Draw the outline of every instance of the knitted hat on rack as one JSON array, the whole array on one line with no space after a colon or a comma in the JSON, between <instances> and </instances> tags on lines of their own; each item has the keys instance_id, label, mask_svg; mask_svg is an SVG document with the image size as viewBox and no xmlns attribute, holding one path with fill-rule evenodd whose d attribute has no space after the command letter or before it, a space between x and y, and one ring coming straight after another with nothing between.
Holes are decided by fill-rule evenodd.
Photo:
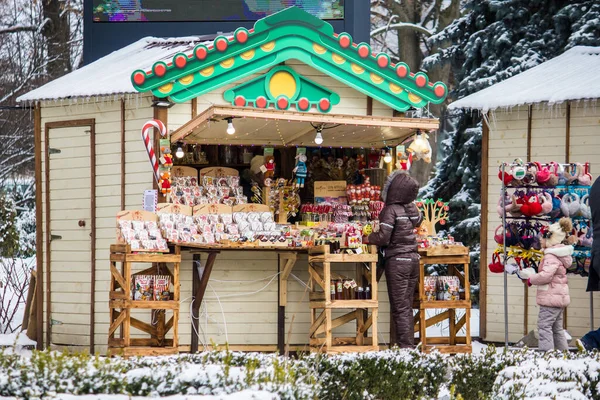
<instances>
[{"instance_id":1,"label":"knitted hat on rack","mask_svg":"<svg viewBox=\"0 0 600 400\"><path fill-rule=\"evenodd\" d=\"M559 244L563 243L567 237L571 233L573 229L573 225L571 219L564 217L557 222L550 225L548 229L549 237L546 237L546 247L550 247Z\"/></svg>"}]
</instances>

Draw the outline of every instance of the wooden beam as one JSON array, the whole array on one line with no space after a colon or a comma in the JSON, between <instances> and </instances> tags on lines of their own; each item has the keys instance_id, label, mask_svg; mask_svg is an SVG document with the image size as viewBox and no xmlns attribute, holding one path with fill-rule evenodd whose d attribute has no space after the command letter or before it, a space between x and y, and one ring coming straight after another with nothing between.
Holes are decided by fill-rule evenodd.
<instances>
[{"instance_id":1,"label":"wooden beam","mask_svg":"<svg viewBox=\"0 0 600 400\"><path fill-rule=\"evenodd\" d=\"M37 102L34 109L34 151L35 161L36 219L36 290L35 294L36 300L36 349L39 350L43 349L43 304L44 300L43 295L44 254L43 249L43 227L42 223L43 219L42 190L42 158L41 139L42 135L41 116L41 110L40 103Z\"/></svg>"},{"instance_id":2,"label":"wooden beam","mask_svg":"<svg viewBox=\"0 0 600 400\"><path fill-rule=\"evenodd\" d=\"M194 119L197 115L197 98L193 98L191 101L191 118Z\"/></svg>"},{"instance_id":3,"label":"wooden beam","mask_svg":"<svg viewBox=\"0 0 600 400\"><path fill-rule=\"evenodd\" d=\"M116 330L122 323L125 319L126 315L126 313L123 309L118 315L116 319L112 322L109 328L108 334L109 336L113 334Z\"/></svg>"},{"instance_id":4,"label":"wooden beam","mask_svg":"<svg viewBox=\"0 0 600 400\"><path fill-rule=\"evenodd\" d=\"M124 278L117 269L114 265L114 263L111 263L110 267L110 271L116 281L122 289L125 289L127 285Z\"/></svg>"},{"instance_id":5,"label":"wooden beam","mask_svg":"<svg viewBox=\"0 0 600 400\"><path fill-rule=\"evenodd\" d=\"M532 123L533 105L529 105L528 108L528 112L527 133L527 149L526 147L527 154L526 152L527 161L530 162L531 160L531 156L532 134Z\"/></svg>"},{"instance_id":6,"label":"wooden beam","mask_svg":"<svg viewBox=\"0 0 600 400\"><path fill-rule=\"evenodd\" d=\"M195 131L193 130L209 119L216 117L239 117L256 118L268 120L281 120L301 122L344 124L363 126L397 128L422 129L427 130L439 128L439 119L392 117L359 116L353 115L331 114L304 113L291 111L273 110L261 110L252 108L220 106L212 106L196 117L176 130L171 136L171 142L175 142L181 140Z\"/></svg>"},{"instance_id":7,"label":"wooden beam","mask_svg":"<svg viewBox=\"0 0 600 400\"><path fill-rule=\"evenodd\" d=\"M144 332L153 336L157 336L157 328L151 325L132 317L130 317L130 321L131 327L133 327Z\"/></svg>"},{"instance_id":8,"label":"wooden beam","mask_svg":"<svg viewBox=\"0 0 600 400\"><path fill-rule=\"evenodd\" d=\"M366 115L371 116L373 115L373 98L369 96L367 96Z\"/></svg>"},{"instance_id":9,"label":"wooden beam","mask_svg":"<svg viewBox=\"0 0 600 400\"><path fill-rule=\"evenodd\" d=\"M488 244L489 192L489 138L488 113L483 119L482 126L481 163L481 207L480 246L480 290L479 294L480 314L480 337L486 338L486 321L487 301L486 297L487 289L487 272ZM464 289L469 291L469 288Z\"/></svg>"},{"instance_id":10,"label":"wooden beam","mask_svg":"<svg viewBox=\"0 0 600 400\"><path fill-rule=\"evenodd\" d=\"M122 97L121 102L121 155L121 210L125 210L125 182L126 160L125 137L125 120L126 116L125 109L125 101Z\"/></svg>"},{"instance_id":11,"label":"wooden beam","mask_svg":"<svg viewBox=\"0 0 600 400\"><path fill-rule=\"evenodd\" d=\"M571 130L571 105L569 101L567 101L566 104L566 124L565 147L565 161L566 163L570 163L570 152Z\"/></svg>"},{"instance_id":12,"label":"wooden beam","mask_svg":"<svg viewBox=\"0 0 600 400\"><path fill-rule=\"evenodd\" d=\"M50 347L51 339L51 283L51 246L50 239L51 235L50 230L50 177L49 154L49 134L51 127L51 123L47 123L45 127L45 137L44 141L45 153L44 159L45 185L45 239L46 249L45 253L46 265L46 332L45 346ZM40 292L43 292L43 287L40 286ZM41 279L41 274L37 277Z\"/></svg>"},{"instance_id":13,"label":"wooden beam","mask_svg":"<svg viewBox=\"0 0 600 400\"><path fill-rule=\"evenodd\" d=\"M317 330L323 323L325 319L325 311L323 310L313 324L310 326L309 331L309 338L312 338Z\"/></svg>"},{"instance_id":14,"label":"wooden beam","mask_svg":"<svg viewBox=\"0 0 600 400\"><path fill-rule=\"evenodd\" d=\"M294 253L285 253L279 255L283 261L285 259L285 264L284 268L279 277L280 283L280 290L279 305L285 307L287 304L287 297L288 279L291 272L295 264L298 256Z\"/></svg>"},{"instance_id":15,"label":"wooden beam","mask_svg":"<svg viewBox=\"0 0 600 400\"><path fill-rule=\"evenodd\" d=\"M361 310L355 310L336 318L331 321L331 329L334 329L356 319L357 319L357 313L361 312ZM325 327L326 326L322 325L316 329L314 334L316 335L320 334L325 333Z\"/></svg>"},{"instance_id":16,"label":"wooden beam","mask_svg":"<svg viewBox=\"0 0 600 400\"><path fill-rule=\"evenodd\" d=\"M91 181L90 208L90 215L91 221L90 225L91 251L90 257L91 261L91 272L90 270L91 280L90 307L90 354L95 354L95 304L96 282L96 147L95 124L95 120L92 120L90 127L90 149L91 153L90 166Z\"/></svg>"}]
</instances>

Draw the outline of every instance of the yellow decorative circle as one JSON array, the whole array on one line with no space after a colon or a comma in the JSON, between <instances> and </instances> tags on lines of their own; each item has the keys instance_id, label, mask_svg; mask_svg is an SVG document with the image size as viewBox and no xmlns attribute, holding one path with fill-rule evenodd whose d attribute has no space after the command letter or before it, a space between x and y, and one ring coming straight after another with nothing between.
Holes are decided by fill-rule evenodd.
<instances>
[{"instance_id":1,"label":"yellow decorative circle","mask_svg":"<svg viewBox=\"0 0 600 400\"><path fill-rule=\"evenodd\" d=\"M255 54L255 50L253 49L247 51L242 53L240 56L241 58L245 60L249 60L253 58Z\"/></svg>"},{"instance_id":2,"label":"yellow decorative circle","mask_svg":"<svg viewBox=\"0 0 600 400\"><path fill-rule=\"evenodd\" d=\"M356 74L360 74L364 73L365 69L361 67L353 63L352 62L351 67L352 71Z\"/></svg>"},{"instance_id":3,"label":"yellow decorative circle","mask_svg":"<svg viewBox=\"0 0 600 400\"><path fill-rule=\"evenodd\" d=\"M390 90L394 93L400 93L404 90L401 87L393 83L390 83L389 86Z\"/></svg>"},{"instance_id":4,"label":"yellow decorative circle","mask_svg":"<svg viewBox=\"0 0 600 400\"><path fill-rule=\"evenodd\" d=\"M381 84L384 80L382 77L377 75L371 72L370 77L373 83L377 84Z\"/></svg>"},{"instance_id":5,"label":"yellow decorative circle","mask_svg":"<svg viewBox=\"0 0 600 400\"><path fill-rule=\"evenodd\" d=\"M326 49L324 47L319 45L315 43L313 43L313 49L316 53L320 54L324 54L326 51Z\"/></svg>"},{"instance_id":6,"label":"yellow decorative circle","mask_svg":"<svg viewBox=\"0 0 600 400\"><path fill-rule=\"evenodd\" d=\"M408 99L413 103L420 103L422 100L422 98L412 93L409 93L408 95Z\"/></svg>"},{"instance_id":7,"label":"yellow decorative circle","mask_svg":"<svg viewBox=\"0 0 600 400\"><path fill-rule=\"evenodd\" d=\"M296 91L297 87L296 81L293 75L286 71L278 71L272 75L269 81L269 90L271 95L275 98L281 95L284 95L292 99Z\"/></svg>"},{"instance_id":8,"label":"yellow decorative circle","mask_svg":"<svg viewBox=\"0 0 600 400\"><path fill-rule=\"evenodd\" d=\"M271 41L271 42L261 45L261 49L266 52L268 52L272 51L275 47L275 41Z\"/></svg>"},{"instance_id":9,"label":"yellow decorative circle","mask_svg":"<svg viewBox=\"0 0 600 400\"><path fill-rule=\"evenodd\" d=\"M194 78L192 74L191 74L189 75L188 75L179 79L179 82L183 85L188 85L192 83Z\"/></svg>"},{"instance_id":10,"label":"yellow decorative circle","mask_svg":"<svg viewBox=\"0 0 600 400\"><path fill-rule=\"evenodd\" d=\"M332 57L333 61L337 64L343 64L347 61L346 60L345 58L334 53L332 53Z\"/></svg>"},{"instance_id":11,"label":"yellow decorative circle","mask_svg":"<svg viewBox=\"0 0 600 400\"><path fill-rule=\"evenodd\" d=\"M201 75L206 77L211 76L214 72L214 68L215 67L211 66L200 71L200 73Z\"/></svg>"},{"instance_id":12,"label":"yellow decorative circle","mask_svg":"<svg viewBox=\"0 0 600 400\"><path fill-rule=\"evenodd\" d=\"M169 93L172 91L173 87L173 83L168 83L164 85L159 87L158 90L159 92L164 93Z\"/></svg>"},{"instance_id":13,"label":"yellow decorative circle","mask_svg":"<svg viewBox=\"0 0 600 400\"><path fill-rule=\"evenodd\" d=\"M221 62L220 64L223 68L227 69L233 66L234 64L234 57L230 58Z\"/></svg>"}]
</instances>

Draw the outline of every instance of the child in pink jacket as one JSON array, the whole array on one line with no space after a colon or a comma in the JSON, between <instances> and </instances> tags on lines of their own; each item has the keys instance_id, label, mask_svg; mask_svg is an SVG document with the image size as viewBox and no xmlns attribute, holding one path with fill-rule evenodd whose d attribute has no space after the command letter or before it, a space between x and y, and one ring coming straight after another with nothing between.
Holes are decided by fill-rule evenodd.
<instances>
[{"instance_id":1,"label":"child in pink jacket","mask_svg":"<svg viewBox=\"0 0 600 400\"><path fill-rule=\"evenodd\" d=\"M565 244L573 228L570 218L563 218L558 222L550 225L548 230L544 233L542 243L544 254L537 273L531 267L518 272L518 276L530 285L537 285L537 294L536 298L539 309L538 325L539 339L539 350L546 351L555 349L562 350L567 350L568 346L563 327L563 311L570 303L569 289L566 273L567 269L572 263L573 246Z\"/></svg>"}]
</instances>

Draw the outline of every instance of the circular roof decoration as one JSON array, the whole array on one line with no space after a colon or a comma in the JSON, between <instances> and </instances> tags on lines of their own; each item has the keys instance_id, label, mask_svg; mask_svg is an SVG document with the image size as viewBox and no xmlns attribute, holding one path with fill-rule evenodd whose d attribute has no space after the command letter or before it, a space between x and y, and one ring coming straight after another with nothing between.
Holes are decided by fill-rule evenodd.
<instances>
[{"instance_id":1,"label":"circular roof decoration","mask_svg":"<svg viewBox=\"0 0 600 400\"><path fill-rule=\"evenodd\" d=\"M249 33L247 29L242 27L237 29L234 34L235 37L238 42L243 44L248 40L249 34Z\"/></svg>"},{"instance_id":2,"label":"circular roof decoration","mask_svg":"<svg viewBox=\"0 0 600 400\"><path fill-rule=\"evenodd\" d=\"M302 98L297 101L297 105L298 109L302 111L306 111L310 108L310 104L309 100L305 97Z\"/></svg>"},{"instance_id":3,"label":"circular roof decoration","mask_svg":"<svg viewBox=\"0 0 600 400\"><path fill-rule=\"evenodd\" d=\"M267 92L272 99L278 98L281 96L285 96L286 100L295 98L300 90L300 84L296 77L289 72L284 70L274 70L265 80Z\"/></svg>"},{"instance_id":4,"label":"circular roof decoration","mask_svg":"<svg viewBox=\"0 0 600 400\"><path fill-rule=\"evenodd\" d=\"M226 51L228 47L228 42L227 38L223 36L218 36L220 37L215 38L214 43L215 48L219 51L222 52Z\"/></svg>"},{"instance_id":5,"label":"circular roof decoration","mask_svg":"<svg viewBox=\"0 0 600 400\"><path fill-rule=\"evenodd\" d=\"M387 54L383 53L379 53L377 56L377 62L379 67L381 68L385 68L389 66L390 62L390 58Z\"/></svg>"},{"instance_id":6,"label":"circular roof decoration","mask_svg":"<svg viewBox=\"0 0 600 400\"><path fill-rule=\"evenodd\" d=\"M266 108L267 106L267 99L263 96L259 96L255 101L255 105L260 108Z\"/></svg>"},{"instance_id":7,"label":"circular roof decoration","mask_svg":"<svg viewBox=\"0 0 600 400\"><path fill-rule=\"evenodd\" d=\"M338 37L339 43L342 48L349 48L352 43L352 38L350 34L343 32L345 33L341 33Z\"/></svg>"},{"instance_id":8,"label":"circular roof decoration","mask_svg":"<svg viewBox=\"0 0 600 400\"><path fill-rule=\"evenodd\" d=\"M244 96L239 95L238 97L237 95L234 102L236 106L242 107L246 105L246 100L244 97Z\"/></svg>"},{"instance_id":9,"label":"circular roof decoration","mask_svg":"<svg viewBox=\"0 0 600 400\"><path fill-rule=\"evenodd\" d=\"M280 110L286 110L288 109L290 104L288 98L284 95L282 95L278 97L276 101L277 108Z\"/></svg>"},{"instance_id":10,"label":"circular roof decoration","mask_svg":"<svg viewBox=\"0 0 600 400\"><path fill-rule=\"evenodd\" d=\"M439 82L434 85L434 92L437 97L443 97L446 93L446 88L444 84L440 82Z\"/></svg>"},{"instance_id":11,"label":"circular roof decoration","mask_svg":"<svg viewBox=\"0 0 600 400\"><path fill-rule=\"evenodd\" d=\"M354 73L359 75L365 72L365 69L356 64L352 63L351 65L351 69Z\"/></svg>"},{"instance_id":12,"label":"circular roof decoration","mask_svg":"<svg viewBox=\"0 0 600 400\"><path fill-rule=\"evenodd\" d=\"M319 101L318 106L319 111L324 112L328 112L331 108L331 103L328 98L323 98Z\"/></svg>"},{"instance_id":13,"label":"circular roof decoration","mask_svg":"<svg viewBox=\"0 0 600 400\"><path fill-rule=\"evenodd\" d=\"M398 63L396 67L396 74L401 78L405 78L410 73L410 69L407 64L400 62L402 63Z\"/></svg>"},{"instance_id":14,"label":"circular roof decoration","mask_svg":"<svg viewBox=\"0 0 600 400\"><path fill-rule=\"evenodd\" d=\"M248 60L252 59L255 55L255 51L254 49L250 49L250 50L244 52L240 54L240 56L242 59L247 61Z\"/></svg>"},{"instance_id":15,"label":"circular roof decoration","mask_svg":"<svg viewBox=\"0 0 600 400\"><path fill-rule=\"evenodd\" d=\"M214 68L215 67L211 66L204 69L203 69L199 72L200 74L201 75L205 77L211 76L214 72Z\"/></svg>"},{"instance_id":16,"label":"circular roof decoration","mask_svg":"<svg viewBox=\"0 0 600 400\"><path fill-rule=\"evenodd\" d=\"M165 75L167 68L166 64L164 62L160 61L156 63L155 63L153 67L153 71L156 76L161 77Z\"/></svg>"},{"instance_id":17,"label":"circular roof decoration","mask_svg":"<svg viewBox=\"0 0 600 400\"><path fill-rule=\"evenodd\" d=\"M185 54L179 53L180 54L176 54L173 58L173 63L177 68L181 68L180 69L185 67L187 63L187 57Z\"/></svg>"},{"instance_id":18,"label":"circular roof decoration","mask_svg":"<svg viewBox=\"0 0 600 400\"><path fill-rule=\"evenodd\" d=\"M192 74L190 74L186 76L179 79L178 78L178 82L185 86L186 86L192 83L194 79L194 75Z\"/></svg>"},{"instance_id":19,"label":"circular roof decoration","mask_svg":"<svg viewBox=\"0 0 600 400\"><path fill-rule=\"evenodd\" d=\"M418 87L424 87L427 85L428 81L427 75L421 72L418 72L415 76L415 82Z\"/></svg>"},{"instance_id":20,"label":"circular roof decoration","mask_svg":"<svg viewBox=\"0 0 600 400\"><path fill-rule=\"evenodd\" d=\"M198 60L203 60L207 57L208 53L208 50L206 46L202 45L199 45L195 47L194 52L194 54Z\"/></svg>"},{"instance_id":21,"label":"circular roof decoration","mask_svg":"<svg viewBox=\"0 0 600 400\"><path fill-rule=\"evenodd\" d=\"M369 45L363 42L364 43L360 43L357 48L358 53L361 58L366 58L371 54L371 50Z\"/></svg>"},{"instance_id":22,"label":"circular roof decoration","mask_svg":"<svg viewBox=\"0 0 600 400\"><path fill-rule=\"evenodd\" d=\"M136 85L140 86L141 85L145 82L146 76L145 72L140 70L138 70L133 73L133 81Z\"/></svg>"},{"instance_id":23,"label":"circular roof decoration","mask_svg":"<svg viewBox=\"0 0 600 400\"><path fill-rule=\"evenodd\" d=\"M275 47L276 44L275 41L271 41L271 42L266 43L260 46L260 47L263 51L268 52L272 51Z\"/></svg>"},{"instance_id":24,"label":"circular roof decoration","mask_svg":"<svg viewBox=\"0 0 600 400\"><path fill-rule=\"evenodd\" d=\"M171 92L173 88L173 83L168 83L164 85L163 85L158 88L158 91L164 94L167 94Z\"/></svg>"}]
</instances>

